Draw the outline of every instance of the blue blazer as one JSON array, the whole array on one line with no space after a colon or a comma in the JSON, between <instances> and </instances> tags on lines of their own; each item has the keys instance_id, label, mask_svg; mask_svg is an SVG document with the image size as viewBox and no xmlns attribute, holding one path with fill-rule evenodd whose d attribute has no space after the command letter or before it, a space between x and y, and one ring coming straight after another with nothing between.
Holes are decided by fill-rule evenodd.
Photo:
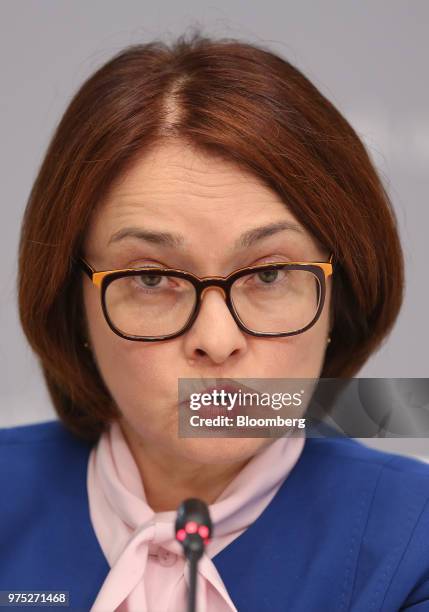
<instances>
[{"instance_id":1,"label":"blue blazer","mask_svg":"<svg viewBox=\"0 0 429 612\"><path fill-rule=\"evenodd\" d=\"M239 612L364 612L429 611L429 465L409 458L370 449L354 440L345 438L309 438L296 465L268 506L250 527L212 559ZM69 591L70 610L88 611L110 569L98 542L90 521L86 483L87 463L91 445L75 437L58 421L0 429L0 591ZM47 608L33 606L24 610Z\"/></svg>"}]
</instances>

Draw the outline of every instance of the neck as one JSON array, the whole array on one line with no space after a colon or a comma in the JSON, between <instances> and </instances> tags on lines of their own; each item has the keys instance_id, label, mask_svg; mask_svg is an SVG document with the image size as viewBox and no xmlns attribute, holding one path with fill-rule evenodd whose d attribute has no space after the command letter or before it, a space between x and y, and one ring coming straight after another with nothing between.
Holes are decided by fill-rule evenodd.
<instances>
[{"instance_id":1,"label":"neck","mask_svg":"<svg viewBox=\"0 0 429 612\"><path fill-rule=\"evenodd\" d=\"M154 512L176 511L181 503L187 498L194 497L201 499L208 505L212 504L221 494L228 485L251 459L251 456L237 462L225 464L217 464L198 463L183 458L177 459L177 457L139 438L137 440L135 433L122 421L120 426L138 468L144 488L147 503Z\"/></svg>"}]
</instances>

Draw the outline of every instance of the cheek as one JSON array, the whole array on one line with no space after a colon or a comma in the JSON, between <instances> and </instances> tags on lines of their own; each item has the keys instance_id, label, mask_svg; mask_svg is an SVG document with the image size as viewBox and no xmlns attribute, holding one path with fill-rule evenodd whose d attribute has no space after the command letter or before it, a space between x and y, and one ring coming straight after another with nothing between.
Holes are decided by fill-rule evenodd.
<instances>
[{"instance_id":1,"label":"cheek","mask_svg":"<svg viewBox=\"0 0 429 612\"><path fill-rule=\"evenodd\" d=\"M319 378L322 369L326 351L329 322L326 309L323 314L316 324L308 331L301 335L297 336L298 340L297 348L294 355L295 361L295 376L303 378Z\"/></svg>"},{"instance_id":2,"label":"cheek","mask_svg":"<svg viewBox=\"0 0 429 612\"><path fill-rule=\"evenodd\" d=\"M176 382L172 380L171 364L177 363L177 349L167 343L162 344L129 341L118 336L111 330L104 318L100 304L89 293L85 300L89 331L89 335L95 360L99 371L109 391L120 410L128 414L140 414L143 408L150 413L152 409L163 410L159 399L164 397L168 400L177 393Z\"/></svg>"},{"instance_id":3,"label":"cheek","mask_svg":"<svg viewBox=\"0 0 429 612\"><path fill-rule=\"evenodd\" d=\"M254 354L256 355L257 366L255 370L255 377L262 378L318 378L322 369L326 347L326 339L328 326L325 317L319 319L316 325L303 334L278 339L272 338L263 343L261 339L256 339Z\"/></svg>"}]
</instances>

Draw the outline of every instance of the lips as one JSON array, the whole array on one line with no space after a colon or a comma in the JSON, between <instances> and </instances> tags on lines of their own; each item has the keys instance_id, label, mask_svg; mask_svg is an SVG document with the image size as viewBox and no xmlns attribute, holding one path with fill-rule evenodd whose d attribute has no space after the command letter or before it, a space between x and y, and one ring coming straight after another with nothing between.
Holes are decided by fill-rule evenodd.
<instances>
[{"instance_id":1,"label":"lips","mask_svg":"<svg viewBox=\"0 0 429 612\"><path fill-rule=\"evenodd\" d=\"M206 405L202 404L198 410L198 415L206 417L214 417L220 415L232 415L236 414L243 408L240 404L240 394L249 393L257 393L257 391L242 384L238 384L231 379L225 380L224 384L218 384L205 387L194 391L200 395L200 400L203 395L209 394L214 401L213 392L216 391L220 392L216 396L217 405L213 403ZM186 407L190 406L190 394L186 399L179 404ZM236 396L234 405L231 409L231 395Z\"/></svg>"},{"instance_id":2,"label":"lips","mask_svg":"<svg viewBox=\"0 0 429 612\"><path fill-rule=\"evenodd\" d=\"M240 388L229 385L224 387L220 386L206 388L201 394L208 394L212 396L214 391L220 392L216 396L217 406L216 404L202 405L198 412L202 417L212 417L220 415L230 415L235 414L238 410L238 403L236 399L234 406L231 407L230 393L234 396L240 391ZM221 390L225 393L220 394Z\"/></svg>"},{"instance_id":3,"label":"lips","mask_svg":"<svg viewBox=\"0 0 429 612\"><path fill-rule=\"evenodd\" d=\"M234 394L239 392L243 392L243 388L239 386L235 386L230 384L226 385L223 385L225 386L220 385L208 387L202 390L200 394L212 394L214 390L219 392L224 391L226 395L227 394Z\"/></svg>"}]
</instances>

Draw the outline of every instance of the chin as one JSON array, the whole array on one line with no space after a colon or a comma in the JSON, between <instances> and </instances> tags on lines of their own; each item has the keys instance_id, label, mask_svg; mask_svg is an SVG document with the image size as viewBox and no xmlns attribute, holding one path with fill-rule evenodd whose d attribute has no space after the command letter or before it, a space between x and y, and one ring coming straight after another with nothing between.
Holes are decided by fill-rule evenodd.
<instances>
[{"instance_id":1,"label":"chin","mask_svg":"<svg viewBox=\"0 0 429 612\"><path fill-rule=\"evenodd\" d=\"M268 445L274 439L266 438L254 438L212 437L198 438L179 438L179 444L178 451L182 457L190 461L211 464L226 464L248 460L260 450Z\"/></svg>"}]
</instances>

